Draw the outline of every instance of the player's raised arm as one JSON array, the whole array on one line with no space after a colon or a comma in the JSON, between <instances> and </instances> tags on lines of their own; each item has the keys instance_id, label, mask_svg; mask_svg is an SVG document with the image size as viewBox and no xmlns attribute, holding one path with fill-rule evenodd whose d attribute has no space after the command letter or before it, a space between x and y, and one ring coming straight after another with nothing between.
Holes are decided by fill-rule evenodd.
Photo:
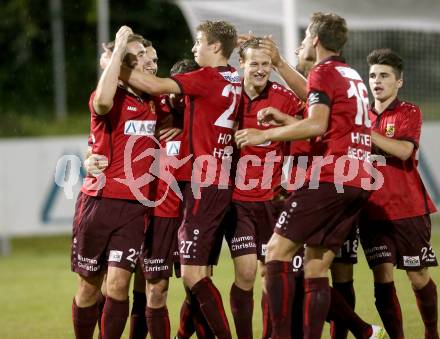
<instances>
[{"instance_id":1,"label":"player's raised arm","mask_svg":"<svg viewBox=\"0 0 440 339\"><path fill-rule=\"evenodd\" d=\"M288 63L284 58L280 55L278 47L272 37L268 36L261 40L260 43L261 48L271 57L272 63L276 70L285 81L292 91L294 91L301 99L305 100L307 95L306 78L300 73L291 66Z\"/></svg>"},{"instance_id":2,"label":"player's raised arm","mask_svg":"<svg viewBox=\"0 0 440 339\"><path fill-rule=\"evenodd\" d=\"M148 93L152 95L171 94L180 94L181 90L177 83L173 80L169 78L159 78L154 75L150 74L146 74L138 70L131 69L123 64L121 68L120 79L125 82L126 82L131 86L143 92Z\"/></svg>"},{"instance_id":3,"label":"player's raised arm","mask_svg":"<svg viewBox=\"0 0 440 339\"><path fill-rule=\"evenodd\" d=\"M117 31L115 42L115 47L110 59L109 63L104 70L100 78L96 89L96 93L93 102L93 107L96 113L100 115L107 114L113 106L113 100L117 87L119 74L121 65L126 52L126 48L129 35L133 33L131 29L127 26L123 26Z\"/></svg>"}]
</instances>

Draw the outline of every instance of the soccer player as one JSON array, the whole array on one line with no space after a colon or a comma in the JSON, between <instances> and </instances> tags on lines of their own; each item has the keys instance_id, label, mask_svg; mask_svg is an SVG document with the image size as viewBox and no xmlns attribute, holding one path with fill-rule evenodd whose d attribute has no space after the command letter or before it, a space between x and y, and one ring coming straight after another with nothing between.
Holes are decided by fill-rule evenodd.
<instances>
[{"instance_id":1,"label":"soccer player","mask_svg":"<svg viewBox=\"0 0 440 339\"><path fill-rule=\"evenodd\" d=\"M371 149L369 142L370 130L367 108L368 101L366 88L357 72L346 64L340 54L347 39L346 20L334 14L314 13L302 44L307 59L318 61L308 76L307 117L300 121L281 114L277 109L267 108L259 112L261 121L280 123L284 126L263 131L247 129L236 132L236 143L240 147L271 141L294 140L311 138L311 153L314 157L312 164L308 169L307 178L310 189L305 186L297 190L289 197L275 227L275 232L268 244L266 258L266 287L269 297L273 329L272 338L284 338L290 336L290 319L275 319L277 314L283 314L282 309L289 306L293 294L292 283L289 279L290 262L294 253L306 243L305 261L304 338L320 338L322 331L322 327L330 306L330 290L327 276L328 270L336 253L351 230L363 204L370 194L362 188L363 179L369 180L370 176L363 162L368 162ZM352 166L357 170L351 171L348 178L342 173ZM360 136L359 140L352 136Z\"/></svg>"},{"instance_id":2,"label":"soccer player","mask_svg":"<svg viewBox=\"0 0 440 339\"><path fill-rule=\"evenodd\" d=\"M347 328L351 331L356 338L382 338L386 332L379 326L369 324L362 320L353 310L353 306L347 303L346 296L341 293L340 285L345 288L347 284L339 284L340 279L347 276L346 271L352 272L351 263L356 257L357 227L344 242L343 248L339 250L331 267L333 284L331 291L331 302L329 312L326 320L331 323L331 339L347 338ZM287 153L292 157L291 162L284 169L285 180L284 187L290 192L294 191L304 183L307 168L312 159L309 155L311 144L305 140L296 140L290 143L290 149ZM293 299L291 321L291 339L303 338L303 293L302 288L304 280L302 262L303 251L298 251L292 261L296 287ZM306 60L304 53L304 48L300 47L295 51L298 57L298 64L290 73L297 77L296 71L307 76L314 64L314 60ZM275 60L281 60L275 41L265 38L261 48ZM263 338L269 338L271 332L266 320L268 313L267 305L262 312L265 316L263 320ZM337 261L337 274L333 274L336 259ZM295 118L302 119L303 115L297 114ZM284 68L284 75L289 72L288 68ZM352 283L352 275L349 274L350 279ZM338 279L335 283L335 275Z\"/></svg>"},{"instance_id":3,"label":"soccer player","mask_svg":"<svg viewBox=\"0 0 440 339\"><path fill-rule=\"evenodd\" d=\"M182 140L182 134L168 136L167 130L161 134L161 146L159 162L159 175L154 192L156 205L153 210L153 217L148 227L140 259L142 269L146 282L147 303L145 313L151 338L155 339L170 338L170 323L166 304L169 280L172 274L173 264L178 261L178 248L177 232L182 220L181 201L177 195L163 178L167 175L164 171L168 170L170 174L174 175L175 170L168 165L168 157L179 157ZM175 64L170 71L172 76L197 70L200 66L190 60L182 60ZM168 104L168 116L184 112L174 112L184 109L182 105L182 99L177 96L168 97L162 96L163 104ZM166 113L166 107L161 111Z\"/></svg>"},{"instance_id":4,"label":"soccer player","mask_svg":"<svg viewBox=\"0 0 440 339\"><path fill-rule=\"evenodd\" d=\"M152 193L154 201L163 201L153 208L152 215L144 241L143 250L139 256L143 273L139 276L136 271L133 295L134 296L129 337L133 339L146 337L148 328L152 338L162 338L169 337L170 327L166 302L169 278L172 273L173 262L176 258L177 248L177 230L181 222L180 201L177 195L170 189L165 181L160 179L166 174L161 172L167 167L167 156L178 156L181 142L181 135L176 133L176 128L161 128L162 121L167 119L175 111L183 110L183 98L162 96L159 103L161 109L156 111L158 115L158 126L162 149L159 155L159 178L152 186ZM200 68L194 60L181 60L174 65L171 70L171 75L193 71ZM153 48L147 56L147 65L153 65L148 71L152 74L156 74L157 68L157 60L155 50L149 43L148 47ZM87 171L102 171L107 167L102 165L98 168L92 167L102 156L93 153L87 164Z\"/></svg>"},{"instance_id":5,"label":"soccer player","mask_svg":"<svg viewBox=\"0 0 440 339\"><path fill-rule=\"evenodd\" d=\"M148 332L145 314L146 302L146 296L145 292L146 286L144 278L138 262L135 270L133 288L133 300L130 318L130 330L129 339L145 338ZM156 74L158 67L158 60L157 53L151 42L137 34L139 40L145 48L145 70L152 74ZM104 156L100 154L92 154L91 149L85 161L85 166L88 173L94 173L98 176L108 165L108 159ZM105 52L101 53L100 64L101 69L104 70L110 61L115 42L112 41L102 45ZM100 311L99 318L100 320L105 300L105 294L106 284L104 279L102 288L103 292L103 297L98 303ZM168 137L171 133L176 132L169 128L165 129L161 128L159 131L160 136ZM160 99L154 101L159 108L163 106Z\"/></svg>"},{"instance_id":6,"label":"soccer player","mask_svg":"<svg viewBox=\"0 0 440 339\"><path fill-rule=\"evenodd\" d=\"M141 246L149 210L134 196L129 187L132 183L126 177L124 167L130 162L132 175L135 180L143 174L145 168L149 168L152 158L146 157L133 164L124 155L125 147L131 147L131 157L137 157L144 150L155 146L151 137L154 133L156 118L152 111L152 102L150 96L144 96L137 90L119 82L118 77L122 63L142 73L146 72L145 49L139 36L133 35L130 28L122 26L116 35L114 50L109 63L100 77L96 90L92 93L89 104L91 115L91 130L92 152L105 155L109 160L109 165L105 171L105 183L101 181L102 176L97 178L88 175L77 200L73 225L72 246L72 271L79 273L78 286L72 307L74 330L77 338L92 338L98 315L97 303L104 274L107 273L106 299L101 320L102 326L102 338L119 338L123 332L128 314L128 291L131 274L134 269ZM149 191L148 183L137 187L143 196L148 196ZM140 127L135 131L128 131L127 126L143 127L142 134Z\"/></svg>"},{"instance_id":7,"label":"soccer player","mask_svg":"<svg viewBox=\"0 0 440 339\"><path fill-rule=\"evenodd\" d=\"M405 270L412 286L425 327L425 339L439 338L437 326L437 290L428 270L428 266L437 266L436 255L430 244L431 223L429 214L436 211L419 175L417 168L417 152L419 144L422 121L421 110L414 104L399 100L398 94L403 84L403 62L401 57L389 49L379 49L371 52L367 58L369 66L369 85L375 101L369 112L373 126L372 139L375 152L386 156L386 164L380 168L384 178L383 186L373 192L362 214L360 225L361 242L368 262L374 276L375 304L387 331L391 338L404 338L400 305L397 297L393 279L393 266Z\"/></svg>"},{"instance_id":8,"label":"soccer player","mask_svg":"<svg viewBox=\"0 0 440 339\"><path fill-rule=\"evenodd\" d=\"M226 236L234 263L235 271L235 280L231 287L230 294L230 303L238 338L252 338L253 290L257 269L257 259L261 262L262 278L264 279L264 258L266 245L273 232L273 228L279 213L279 207L274 199L280 192L281 176L284 142L269 142L259 145L245 148L240 150L236 179L232 199L231 210L225 223L227 228ZM294 93L278 83L269 81L272 66L270 57L259 46L260 38L252 38L241 45L239 50L240 66L244 71L243 86L243 91L239 108L240 128L249 128L268 129L269 125L259 125L257 119L257 111L267 107L274 107L293 116L303 109L304 104Z\"/></svg>"},{"instance_id":9,"label":"soccer player","mask_svg":"<svg viewBox=\"0 0 440 339\"><path fill-rule=\"evenodd\" d=\"M228 65L228 60L236 45L237 35L235 28L229 23L222 21L206 21L198 26L196 41L192 50L197 63L202 67L199 71L177 75L171 78L161 78L124 68L120 76L136 88L154 95L169 93L184 94L186 98L182 151L186 154L193 154L193 176L188 171L179 177L188 183L184 186L184 221L179 230L179 249L182 268L182 277L185 285L199 302L201 310L215 335L220 338L230 338L231 334L219 292L208 275L209 258L211 249L216 242L217 232L225 211L231 200L232 191L227 169L232 153L232 130L236 117L236 113L241 91L240 79L236 70Z\"/></svg>"}]
</instances>

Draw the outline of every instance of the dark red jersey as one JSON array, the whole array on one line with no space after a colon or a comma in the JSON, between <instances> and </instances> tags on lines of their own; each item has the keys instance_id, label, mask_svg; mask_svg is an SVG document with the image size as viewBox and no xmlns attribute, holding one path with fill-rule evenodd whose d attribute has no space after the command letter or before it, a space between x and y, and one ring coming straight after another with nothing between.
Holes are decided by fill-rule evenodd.
<instances>
[{"instance_id":1,"label":"dark red jersey","mask_svg":"<svg viewBox=\"0 0 440 339\"><path fill-rule=\"evenodd\" d=\"M182 135L180 134L168 142L162 141L161 146L159 164L159 175L158 179L155 183L155 188L154 201L157 203L153 210L153 215L155 216L169 218L175 218L179 217L181 200L173 189L176 188L177 182L174 181L175 177L176 169L170 159L175 159L179 158L180 149L181 145Z\"/></svg>"},{"instance_id":2,"label":"dark red jersey","mask_svg":"<svg viewBox=\"0 0 440 339\"><path fill-rule=\"evenodd\" d=\"M265 201L270 200L278 193L281 182L281 171L283 163L283 153L284 142L269 142L255 146L248 146L240 150L240 158L237 169L236 184L233 193L233 200L242 201ZM240 129L245 128L254 128L263 130L274 127L269 125L264 126L257 124L257 115L258 111L264 108L271 107L275 108L284 113L293 116L304 108L304 104L294 93L283 86L277 83L269 81L261 94L255 98L251 99L246 93L242 94L238 115L240 120Z\"/></svg>"},{"instance_id":3,"label":"dark red jersey","mask_svg":"<svg viewBox=\"0 0 440 339\"><path fill-rule=\"evenodd\" d=\"M82 188L82 192L89 195L120 199L139 200L149 199L149 184L154 178L147 174L153 159L154 151L157 147L154 137L156 122L156 106L153 99L149 96L139 97L118 86L115 94L113 108L105 115L97 115L93 108L94 91L90 97L89 106L91 117L90 145L93 153L103 155L108 158L109 164L100 177L105 177L105 183L92 176L86 177Z\"/></svg>"},{"instance_id":4,"label":"dark red jersey","mask_svg":"<svg viewBox=\"0 0 440 339\"><path fill-rule=\"evenodd\" d=\"M175 181L176 165L173 159L177 160L179 158L182 135L179 134L170 141L160 141L161 150L158 150L155 167L157 178L152 186L152 200L156 203L152 213L155 216L167 218L177 218L180 214L180 206L181 200L177 195L170 184L173 185L177 185L177 182ZM167 95L163 95L159 97L156 97L157 105L160 109L158 111L158 124L160 125L163 121L168 119L173 115L173 111L169 103L169 99Z\"/></svg>"},{"instance_id":5,"label":"dark red jersey","mask_svg":"<svg viewBox=\"0 0 440 339\"><path fill-rule=\"evenodd\" d=\"M374 131L389 138L400 140L406 140L414 143L414 150L411 156L407 160L403 161L393 156L387 154L374 146L373 153L381 154L386 157L386 165L378 168L384 178L383 186L376 191L373 191L365 209L369 219L378 220L393 220L425 215L437 211L431 200L429 195L424 186L417 169L418 162L417 158L422 122L422 117L420 109L416 105L406 102L400 101L396 99L386 110L379 114L373 109L370 109L370 118L372 122Z\"/></svg>"},{"instance_id":6,"label":"dark red jersey","mask_svg":"<svg viewBox=\"0 0 440 339\"><path fill-rule=\"evenodd\" d=\"M182 156L192 154L193 158L190 165L200 164L201 177L193 177L194 181L205 181L206 176L212 178L212 185L229 184L229 172L222 176L226 180L221 180L221 164L231 158L233 151L232 145L233 129L237 113L237 109L241 94L241 82L238 72L232 67L205 67L195 71L183 74L179 74L172 77L178 84L185 96L184 131L182 147ZM179 171L179 180L191 181L191 166L187 166L185 170Z\"/></svg>"},{"instance_id":7,"label":"dark red jersey","mask_svg":"<svg viewBox=\"0 0 440 339\"><path fill-rule=\"evenodd\" d=\"M328 129L322 136L311 139L311 153L313 160L308 170L308 179L321 182L327 182L357 187L366 186L371 175L367 172L365 162L370 162L371 150L371 123L368 117L368 92L366 87L357 71L349 67L341 57L333 56L318 63L311 71L308 78L308 98L307 103L308 107L318 103L328 105L330 109ZM351 170L349 173L349 163L351 163Z\"/></svg>"},{"instance_id":8,"label":"dark red jersey","mask_svg":"<svg viewBox=\"0 0 440 339\"><path fill-rule=\"evenodd\" d=\"M309 141L303 140L296 140L290 142L286 144L284 164L283 170L284 174L284 181L283 186L287 191L291 192L300 188L305 185L306 181L307 173L307 169L311 162L310 152L311 148Z\"/></svg>"}]
</instances>

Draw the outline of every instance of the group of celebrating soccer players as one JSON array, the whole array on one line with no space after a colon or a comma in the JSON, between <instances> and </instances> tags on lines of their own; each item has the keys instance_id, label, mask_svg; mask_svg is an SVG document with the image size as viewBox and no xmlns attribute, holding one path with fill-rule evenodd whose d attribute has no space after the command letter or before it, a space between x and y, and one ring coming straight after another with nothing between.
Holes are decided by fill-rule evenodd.
<instances>
[{"instance_id":1,"label":"group of celebrating soccer players","mask_svg":"<svg viewBox=\"0 0 440 339\"><path fill-rule=\"evenodd\" d=\"M224 21L205 21L198 26L193 52L194 60L181 60L172 68L170 78L157 78L157 55L152 43L125 26L119 29L114 42L107 44L101 58L102 74L89 102L91 121L88 158L84 163L89 174L77 199L72 236L72 270L78 274L78 286L72 305L75 338L92 338L97 322L100 338L121 338L129 313L129 288L131 276L135 271L129 338L168 338L172 335L166 302L169 279L174 268L182 278L186 294L182 304L176 338L232 338L221 295L211 279L225 238L234 264L234 279L231 283L230 302L237 338L252 338L253 289L259 265L262 279L263 338L321 338L324 321L331 321L331 338L346 338L349 330L357 338L385 338L384 328L364 322L354 311L353 266L356 262L359 237L374 277L375 304L390 339L404 339L401 311L393 281L393 266L406 270L414 291L425 328L425 339L439 338L437 327L437 291L427 269L438 264L430 242L430 214L436 210L417 172L417 155L422 121L419 107L396 98L403 83L403 60L390 49L373 50L368 57L370 89L375 103L368 105L368 90L357 71L347 65L341 54L348 34L345 20L336 14L314 13L298 50L298 64L295 70L281 56L272 37L239 36L233 25ZM227 61L237 47L244 78ZM268 80L274 68L289 87ZM332 288L327 277L330 270L332 275Z\"/></svg>"}]
</instances>

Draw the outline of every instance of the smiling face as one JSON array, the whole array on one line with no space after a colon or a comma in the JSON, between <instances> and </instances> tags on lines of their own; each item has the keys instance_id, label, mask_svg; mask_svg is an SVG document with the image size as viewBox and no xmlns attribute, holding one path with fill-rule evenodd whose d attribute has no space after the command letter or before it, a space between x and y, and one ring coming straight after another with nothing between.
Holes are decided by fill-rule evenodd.
<instances>
[{"instance_id":1,"label":"smiling face","mask_svg":"<svg viewBox=\"0 0 440 339\"><path fill-rule=\"evenodd\" d=\"M240 65L244 72L244 80L245 86L252 86L256 88L264 88L266 85L271 73L271 69L272 65L270 56L264 53L262 49L256 48L247 48L243 56L245 57L240 59Z\"/></svg>"},{"instance_id":2,"label":"smiling face","mask_svg":"<svg viewBox=\"0 0 440 339\"><path fill-rule=\"evenodd\" d=\"M375 100L382 102L389 100L391 98L397 97L398 90L402 87L403 83L403 79L398 79L392 67L387 65L374 64L370 66L369 75L369 83L370 89L373 95Z\"/></svg>"},{"instance_id":3,"label":"smiling face","mask_svg":"<svg viewBox=\"0 0 440 339\"><path fill-rule=\"evenodd\" d=\"M209 45L206 36L204 32L198 31L192 51L194 56L194 59L200 67L209 66L214 52L214 44Z\"/></svg>"},{"instance_id":4,"label":"smiling face","mask_svg":"<svg viewBox=\"0 0 440 339\"><path fill-rule=\"evenodd\" d=\"M144 73L148 73L146 64L147 58L146 53L146 49L142 43L137 41L132 41L127 44L127 52L124 61L130 68L136 69Z\"/></svg>"},{"instance_id":5,"label":"smiling face","mask_svg":"<svg viewBox=\"0 0 440 339\"><path fill-rule=\"evenodd\" d=\"M146 48L146 61L145 67L146 65L146 71L154 75L156 75L158 68L158 59L156 50L151 46L147 47Z\"/></svg>"}]
</instances>

